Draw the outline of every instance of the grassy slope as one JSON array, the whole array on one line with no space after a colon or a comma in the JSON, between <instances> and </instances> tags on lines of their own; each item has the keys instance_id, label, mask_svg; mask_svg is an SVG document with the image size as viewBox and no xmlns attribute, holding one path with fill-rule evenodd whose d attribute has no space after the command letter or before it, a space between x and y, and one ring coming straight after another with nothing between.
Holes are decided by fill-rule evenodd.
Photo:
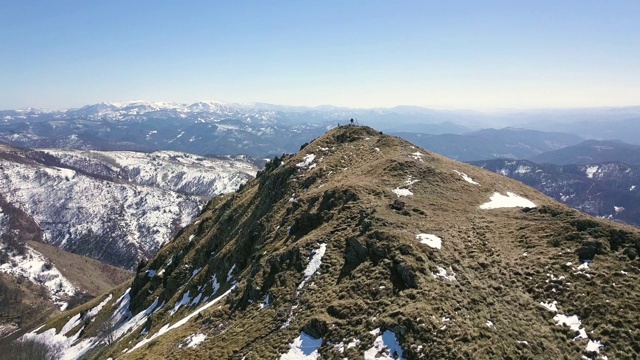
<instances>
[{"instance_id":1,"label":"grassy slope","mask_svg":"<svg viewBox=\"0 0 640 360\"><path fill-rule=\"evenodd\" d=\"M288 350L288 344L303 330L325 340L319 352L326 358L361 358L374 339L368 332L378 327L396 332L407 358L576 358L582 356L587 340L572 341L577 333L554 322L553 315L538 304L542 301L556 300L561 313L579 315L590 337L604 344L603 353L614 359L640 355L636 339L640 337L638 262L632 254L640 245L640 230L585 216L516 181L423 151L398 138L383 136L365 128L339 128L318 139L280 167L273 166L238 193L214 199L198 219L161 250L135 278L131 294L134 313L149 306L156 297L168 303L151 317L151 335L194 310L185 307L172 316L167 313L186 291L208 283L213 273L224 285L220 293L231 286L223 280L234 264L239 286L228 297L179 328L169 332L132 353L121 353L144 338L137 329L97 357L127 359L274 358ZM511 209L482 210L478 207L495 192L513 192L533 201L539 206L534 210ZM328 245L321 267L300 292L296 291L311 252L321 243ZM388 206L398 199L392 191L410 178L419 181L410 186L413 196L400 198L405 203L402 211ZM419 233L436 234L444 240L440 251L418 242L414 236ZM186 338L193 333L205 333L208 339L197 348L184 348ZM299 171L295 165L311 152L317 156L315 169ZM332 345L353 338L361 339L361 344L340 354ZM596 253L590 271L577 270L581 254ZM456 274L455 282L433 278L440 266ZM482 185L476 186L464 181L454 170L464 172ZM164 274L149 280L145 269L164 270ZM259 304L268 293L273 303L261 311ZM189 282L192 269L203 270ZM412 156L417 150L424 154L419 160ZM289 327L281 326L289 317L292 321Z\"/></svg>"},{"instance_id":2,"label":"grassy slope","mask_svg":"<svg viewBox=\"0 0 640 360\"><path fill-rule=\"evenodd\" d=\"M86 294L76 300L83 302L111 290L115 287L130 279L133 273L130 271L113 267L95 260L67 252L56 247L35 241L27 241L29 245L49 259L63 275L81 291ZM28 330L45 321L51 316L56 317L61 313L55 304L50 301L47 290L25 279L17 279L6 274L0 274L0 280L6 288L16 294L10 297L1 296L0 324L18 324L19 331L0 341L10 341L16 338Z\"/></svg>"},{"instance_id":3,"label":"grassy slope","mask_svg":"<svg viewBox=\"0 0 640 360\"><path fill-rule=\"evenodd\" d=\"M131 278L133 272L112 266L93 259L71 253L63 250L57 247L42 243L30 241L28 244L47 258L51 260L58 270L77 287L85 291L92 296L96 296L110 290L114 287Z\"/></svg>"}]
</instances>

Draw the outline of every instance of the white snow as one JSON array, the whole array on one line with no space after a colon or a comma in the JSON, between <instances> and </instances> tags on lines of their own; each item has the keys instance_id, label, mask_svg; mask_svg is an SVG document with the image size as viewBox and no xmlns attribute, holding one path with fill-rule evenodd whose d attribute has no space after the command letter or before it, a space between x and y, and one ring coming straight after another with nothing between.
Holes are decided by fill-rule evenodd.
<instances>
[{"instance_id":1,"label":"white snow","mask_svg":"<svg viewBox=\"0 0 640 360\"><path fill-rule=\"evenodd\" d=\"M235 285L228 290L224 293L218 297L210 301L182 319L172 325L168 324L164 326L156 333L151 336L146 338L142 340L127 352L131 352L139 348L170 331L180 327L185 324L191 319L196 316L201 312L216 304L219 301L230 293L235 287Z\"/></svg>"},{"instance_id":2,"label":"white snow","mask_svg":"<svg viewBox=\"0 0 640 360\"><path fill-rule=\"evenodd\" d=\"M349 349L360 345L361 343L362 342L358 339L353 338L346 346L346 349ZM338 350L341 353L343 353L345 349L345 346L344 341L341 341L341 342L335 345L334 348Z\"/></svg>"},{"instance_id":3,"label":"white snow","mask_svg":"<svg viewBox=\"0 0 640 360\"><path fill-rule=\"evenodd\" d=\"M260 304L260 308L263 309L269 306L270 302L270 294L267 294L264 301Z\"/></svg>"},{"instance_id":4,"label":"white snow","mask_svg":"<svg viewBox=\"0 0 640 360\"><path fill-rule=\"evenodd\" d=\"M540 305L544 307L548 310L552 312L558 312L557 303L557 301L552 301L554 302L540 302Z\"/></svg>"},{"instance_id":5,"label":"white snow","mask_svg":"<svg viewBox=\"0 0 640 360\"><path fill-rule=\"evenodd\" d=\"M501 208L524 207L536 207L536 205L531 201L508 191L506 196L496 192L490 197L490 201L479 206L482 209L494 209Z\"/></svg>"},{"instance_id":6,"label":"white snow","mask_svg":"<svg viewBox=\"0 0 640 360\"><path fill-rule=\"evenodd\" d=\"M394 193L399 197L404 196L411 196L414 194L408 189L400 188L396 188L391 191Z\"/></svg>"},{"instance_id":7,"label":"white snow","mask_svg":"<svg viewBox=\"0 0 640 360\"><path fill-rule=\"evenodd\" d=\"M175 304L173 309L170 311L170 315L172 315L176 313L179 309L181 307L187 305L191 301L191 297L189 295L190 291L186 291L188 292L184 293L182 299Z\"/></svg>"},{"instance_id":8,"label":"white snow","mask_svg":"<svg viewBox=\"0 0 640 360\"><path fill-rule=\"evenodd\" d=\"M155 253L160 245L171 238L175 225L186 227L198 213L208 198L224 193L234 191L258 170L255 166L245 161L227 159L221 160L190 154L168 151L145 153L123 151L111 152L49 149L43 151L59 160L61 164L59 168L9 161L3 162L0 172L0 186L7 201L28 214L44 229L46 242L63 248L73 240L103 238L117 238L120 245L140 249L140 254ZM79 168L98 177L93 177L67 168ZM109 181L105 176L121 176L123 180ZM186 195L181 192L193 192L198 196Z\"/></svg>"},{"instance_id":9,"label":"white snow","mask_svg":"<svg viewBox=\"0 0 640 360\"><path fill-rule=\"evenodd\" d=\"M112 298L112 294L107 297L100 303L95 307L89 310L85 315L83 319L80 319L80 313L77 314L70 318L60 331L59 335L66 336L68 332L80 324L88 319L94 318L101 310Z\"/></svg>"},{"instance_id":10,"label":"white snow","mask_svg":"<svg viewBox=\"0 0 640 360\"><path fill-rule=\"evenodd\" d=\"M322 258L326 251L326 247L327 247L326 243L321 243L319 248L315 249L311 258L307 266L304 271L304 277L303 281L299 284L298 288L299 290L303 288L307 280L311 278L316 272L320 267L322 263Z\"/></svg>"},{"instance_id":11,"label":"white snow","mask_svg":"<svg viewBox=\"0 0 640 360\"><path fill-rule=\"evenodd\" d=\"M313 360L318 359L320 355L318 349L322 344L323 340L314 338L304 332L301 332L300 336L294 339L292 343L290 344L290 348L288 352L280 356L280 360Z\"/></svg>"},{"instance_id":12,"label":"white snow","mask_svg":"<svg viewBox=\"0 0 640 360\"><path fill-rule=\"evenodd\" d=\"M588 166L585 170L585 172L588 178L593 178L593 175L598 171L599 167L596 165L591 165L593 166Z\"/></svg>"},{"instance_id":13,"label":"white snow","mask_svg":"<svg viewBox=\"0 0 640 360\"><path fill-rule=\"evenodd\" d=\"M446 269L442 267L438 267L438 273L432 273L432 277L436 279L441 279L451 281L455 281L456 279L455 274L451 268L450 267L451 274L450 275Z\"/></svg>"},{"instance_id":14,"label":"white snow","mask_svg":"<svg viewBox=\"0 0 640 360\"><path fill-rule=\"evenodd\" d=\"M418 180L413 180L411 176L410 175L406 181L405 181L403 185L406 186L410 186L420 181Z\"/></svg>"},{"instance_id":15,"label":"white snow","mask_svg":"<svg viewBox=\"0 0 640 360\"><path fill-rule=\"evenodd\" d=\"M463 178L463 180L471 184L480 186L480 184L464 173L460 172L456 170L453 171Z\"/></svg>"},{"instance_id":16,"label":"white snow","mask_svg":"<svg viewBox=\"0 0 640 360\"><path fill-rule=\"evenodd\" d=\"M636 187L636 185L632 185L629 190L629 191L633 191Z\"/></svg>"},{"instance_id":17,"label":"white snow","mask_svg":"<svg viewBox=\"0 0 640 360\"><path fill-rule=\"evenodd\" d=\"M420 243L425 244L433 248L440 249L442 244L442 239L436 235L430 234L421 233L416 235L416 239L420 240Z\"/></svg>"},{"instance_id":18,"label":"white snow","mask_svg":"<svg viewBox=\"0 0 640 360\"><path fill-rule=\"evenodd\" d=\"M423 154L418 151L411 154L409 155L413 158L422 162L423 161L422 156L425 154Z\"/></svg>"},{"instance_id":19,"label":"white snow","mask_svg":"<svg viewBox=\"0 0 640 360\"><path fill-rule=\"evenodd\" d=\"M60 350L58 360L73 360L81 358L83 354L93 346L93 343L89 340L84 340L74 345L73 344L78 338L80 331L74 335L68 338L65 336L60 334L56 334L56 328L52 328L37 335L35 332L28 333L19 338L22 340L34 340L38 342L47 344Z\"/></svg>"},{"instance_id":20,"label":"white snow","mask_svg":"<svg viewBox=\"0 0 640 360\"><path fill-rule=\"evenodd\" d=\"M103 340L93 337L77 342L81 329L75 334L69 337L65 336L68 332L77 326L85 320L95 317L112 298L111 294L98 305L87 312L84 319L80 320L79 314L70 318L57 335L55 328L49 329L39 334L36 333L39 329L33 331L24 335L21 339L32 339L39 342L44 343L56 348L60 349L59 359L64 360L73 360L81 358L87 351L99 344ZM129 296L127 290L123 296L119 298L115 305L120 304L113 317L118 325L113 335L116 340L129 330L142 324L148 316L157 307L157 299L148 309L137 316L130 319L126 320L130 315L128 312Z\"/></svg>"},{"instance_id":21,"label":"white snow","mask_svg":"<svg viewBox=\"0 0 640 360\"><path fill-rule=\"evenodd\" d=\"M233 264L233 265L228 272L227 277L227 279L226 279L228 283L231 283L233 279L233 273L235 269L236 265L237 264Z\"/></svg>"},{"instance_id":22,"label":"white snow","mask_svg":"<svg viewBox=\"0 0 640 360\"><path fill-rule=\"evenodd\" d=\"M580 270L588 270L589 268L589 263L587 262L585 262L580 265L579 265L577 269Z\"/></svg>"},{"instance_id":23,"label":"white snow","mask_svg":"<svg viewBox=\"0 0 640 360\"><path fill-rule=\"evenodd\" d=\"M486 324L487 327L492 328L494 327L494 325L492 321L488 320L487 320L485 324Z\"/></svg>"},{"instance_id":24,"label":"white snow","mask_svg":"<svg viewBox=\"0 0 640 360\"><path fill-rule=\"evenodd\" d=\"M577 315L568 316L561 314L556 314L553 319L556 321L557 325L564 325L569 326L571 330L579 332L579 335L574 339L587 339L588 337L585 330L582 326L581 322Z\"/></svg>"},{"instance_id":25,"label":"white snow","mask_svg":"<svg viewBox=\"0 0 640 360\"><path fill-rule=\"evenodd\" d=\"M197 334L193 334L188 337L187 337L186 341L187 343L186 347L189 348L197 347L199 345L205 340L207 336L205 334L199 333Z\"/></svg>"},{"instance_id":26,"label":"white snow","mask_svg":"<svg viewBox=\"0 0 640 360\"><path fill-rule=\"evenodd\" d=\"M585 350L588 352L594 352L599 353L600 349L600 348L604 346L600 341L589 340Z\"/></svg>"},{"instance_id":27,"label":"white snow","mask_svg":"<svg viewBox=\"0 0 640 360\"><path fill-rule=\"evenodd\" d=\"M387 329L384 333L380 334L380 329L376 329L370 332L373 335L378 335L372 347L365 351L364 356L364 360L384 359L382 360L404 359L402 350L397 340L395 333Z\"/></svg>"},{"instance_id":28,"label":"white snow","mask_svg":"<svg viewBox=\"0 0 640 360\"><path fill-rule=\"evenodd\" d=\"M91 318L95 317L102 309L112 298L114 294L109 294L109 296L107 297L100 303L95 307L88 311L85 317L87 316Z\"/></svg>"},{"instance_id":29,"label":"white snow","mask_svg":"<svg viewBox=\"0 0 640 360\"><path fill-rule=\"evenodd\" d=\"M305 155L302 162L296 164L297 167L300 168L308 168L312 164L316 157L316 155L314 154L308 154L306 155Z\"/></svg>"},{"instance_id":30,"label":"white snow","mask_svg":"<svg viewBox=\"0 0 640 360\"><path fill-rule=\"evenodd\" d=\"M65 278L55 266L47 261L43 255L26 244L25 256L17 255L13 256L14 263L18 266L13 266L12 262L10 262L0 265L0 272L11 274L11 275L25 278L34 283L45 287L48 291L51 297L60 307L61 311L66 309L67 303L61 300L62 298L75 295L76 290L69 280ZM46 268L50 265L50 269ZM3 243L0 243L1 248Z\"/></svg>"}]
</instances>

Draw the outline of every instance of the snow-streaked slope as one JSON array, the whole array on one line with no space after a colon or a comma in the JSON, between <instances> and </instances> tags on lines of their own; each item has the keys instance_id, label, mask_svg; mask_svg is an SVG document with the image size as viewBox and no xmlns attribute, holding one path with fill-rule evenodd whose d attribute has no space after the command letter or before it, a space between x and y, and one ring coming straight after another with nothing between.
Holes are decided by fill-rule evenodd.
<instances>
[{"instance_id":1,"label":"snow-streaked slope","mask_svg":"<svg viewBox=\"0 0 640 360\"><path fill-rule=\"evenodd\" d=\"M5 148L4 156L12 160L0 160L0 193L9 203L30 215L44 232L44 241L75 253L88 256L122 267L133 268L140 258L150 256L179 229L190 222L208 199L219 194L233 191L255 174L256 168L247 162L236 160L221 160L174 152L155 153L74 151L70 150L25 151Z\"/></svg>"},{"instance_id":2,"label":"snow-streaked slope","mask_svg":"<svg viewBox=\"0 0 640 360\"><path fill-rule=\"evenodd\" d=\"M104 152L100 151L82 151L49 149L43 151L56 157L63 164L73 168L85 169L96 175L123 179L137 184L151 186L182 193L212 197L224 193L236 190L239 186L255 175L257 168L246 161L230 159L219 159L172 151L161 151L150 153L123 151Z\"/></svg>"},{"instance_id":3,"label":"snow-streaked slope","mask_svg":"<svg viewBox=\"0 0 640 360\"><path fill-rule=\"evenodd\" d=\"M60 308L63 312L67 307L67 302L60 300L74 295L76 290L69 280L66 279L55 266L48 261L42 254L26 245L26 250L24 255L17 255L13 256L11 261L0 265L0 272L7 273L17 277L23 277L28 279L35 284L41 285L45 287L49 293L51 298ZM4 243L0 243L0 250L4 247Z\"/></svg>"}]
</instances>

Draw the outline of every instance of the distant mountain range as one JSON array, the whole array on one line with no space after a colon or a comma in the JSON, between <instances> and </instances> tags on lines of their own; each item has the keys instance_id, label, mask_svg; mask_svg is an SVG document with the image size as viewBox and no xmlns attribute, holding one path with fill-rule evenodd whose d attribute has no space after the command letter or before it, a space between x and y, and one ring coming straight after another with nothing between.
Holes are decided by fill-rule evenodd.
<instances>
[{"instance_id":1,"label":"distant mountain range","mask_svg":"<svg viewBox=\"0 0 640 360\"><path fill-rule=\"evenodd\" d=\"M519 159L532 157L539 154L577 144L584 140L581 137L565 133L557 133L515 128L504 128L502 129L488 129L462 134L444 134L438 135L402 132L394 134L417 144L426 149L459 161L468 161L501 158Z\"/></svg>"},{"instance_id":2,"label":"distant mountain range","mask_svg":"<svg viewBox=\"0 0 640 360\"><path fill-rule=\"evenodd\" d=\"M640 165L640 146L628 144L618 141L606 141L588 140L578 144L540 154L529 158L532 161L538 163L545 163L562 165L573 164L596 164L606 162L620 162L632 165Z\"/></svg>"},{"instance_id":3,"label":"distant mountain range","mask_svg":"<svg viewBox=\"0 0 640 360\"><path fill-rule=\"evenodd\" d=\"M640 227L640 166L613 162L605 163L594 163L590 165L568 165L538 164L525 160L509 160L497 159L493 160L470 162L472 164L520 181L539 190L549 196L574 208L595 216L620 221Z\"/></svg>"},{"instance_id":4,"label":"distant mountain range","mask_svg":"<svg viewBox=\"0 0 640 360\"><path fill-rule=\"evenodd\" d=\"M576 144L584 140L576 135L511 128L470 131L469 127L456 124L457 120L469 122L467 118L475 114L440 111L411 107L399 107L391 109L350 109L331 107L310 108L290 107L262 104L228 104L216 102L203 102L191 104L178 104L136 102L123 104L102 103L69 110L52 112L32 109L4 111L0 112L0 140L14 145L35 148L63 148L109 150L130 150L143 151L172 150L204 155L241 154L262 158L297 151L301 143L308 142L338 124L346 124L352 119L370 125L378 125L379 129L402 137L451 158L466 161L496 158L527 158L549 151Z\"/></svg>"}]
</instances>

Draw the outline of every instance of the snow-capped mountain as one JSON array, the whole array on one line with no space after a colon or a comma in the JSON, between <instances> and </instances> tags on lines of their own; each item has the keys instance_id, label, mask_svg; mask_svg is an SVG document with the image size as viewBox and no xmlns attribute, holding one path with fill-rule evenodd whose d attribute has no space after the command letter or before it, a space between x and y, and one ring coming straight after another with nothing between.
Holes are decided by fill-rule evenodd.
<instances>
[{"instance_id":1,"label":"snow-capped mountain","mask_svg":"<svg viewBox=\"0 0 640 360\"><path fill-rule=\"evenodd\" d=\"M48 150L24 150L2 145L0 149L0 182L1 194L7 202L31 216L44 233L43 241L75 253L85 255L120 267L133 268L141 258L149 257L180 228L190 222L208 199L219 194L233 191L254 175L257 169L253 164L240 160L207 158L190 154L171 152L150 153Z\"/></svg>"},{"instance_id":2,"label":"snow-capped mountain","mask_svg":"<svg viewBox=\"0 0 640 360\"><path fill-rule=\"evenodd\" d=\"M268 157L297 151L300 145L317 137L336 125L348 123L351 118L361 118L370 125L378 125L381 130L392 130L403 124L418 124L422 131L428 129L431 133L454 132L463 132L469 129L450 123L456 118L445 112L409 112L393 109L353 109L333 107L294 107L258 103L248 104L231 104L215 101L186 104L135 101L126 103L102 103L61 111L50 111L35 109L0 111L0 141L19 146L34 148L64 148L106 150L130 150L143 151L172 150L203 155L222 154L243 154L255 157Z\"/></svg>"},{"instance_id":3,"label":"snow-capped mountain","mask_svg":"<svg viewBox=\"0 0 640 360\"><path fill-rule=\"evenodd\" d=\"M295 151L301 140L308 141L326 131L329 121L317 122L301 112L286 112L262 108L250 105L227 104L219 102L201 102L190 104L182 104L147 102L131 102L122 104L103 103L62 111L27 110L23 111L0 111L0 141L20 146L35 148L63 148L109 150L131 150L142 151L173 150L203 155L222 154L261 156Z\"/></svg>"}]
</instances>

